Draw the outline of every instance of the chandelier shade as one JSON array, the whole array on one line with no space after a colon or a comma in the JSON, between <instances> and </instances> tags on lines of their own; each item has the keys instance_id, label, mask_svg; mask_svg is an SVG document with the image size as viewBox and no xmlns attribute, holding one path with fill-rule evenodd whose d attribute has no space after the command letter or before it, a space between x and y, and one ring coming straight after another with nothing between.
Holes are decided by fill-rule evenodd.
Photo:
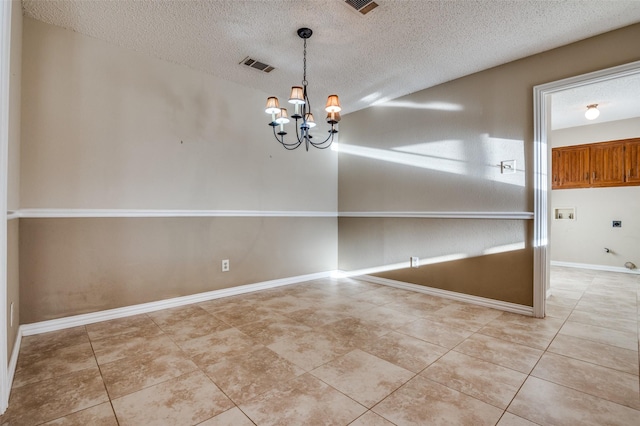
<instances>
[{"instance_id":1,"label":"chandelier shade","mask_svg":"<svg viewBox=\"0 0 640 426\"><path fill-rule=\"evenodd\" d=\"M291 122L286 109L280 106L278 98L274 96L268 97L264 113L271 114L271 120L269 124L273 129L274 137L286 150L295 150L304 143L307 152L310 146L321 149L327 148L332 144L334 137L338 132L337 125L340 120L341 107L338 95L334 94L328 96L325 110L328 114L326 121L330 126L327 137L322 140L313 139L309 131L317 125L312 112L307 90L306 70L307 66L306 56L307 50L307 40L312 36L312 30L307 28L300 28L297 32L298 36L304 40L303 61L303 78L301 86L292 86L288 102L294 105L294 111L290 118L295 120L296 138L289 141L285 140L286 133L285 125Z\"/></svg>"}]
</instances>

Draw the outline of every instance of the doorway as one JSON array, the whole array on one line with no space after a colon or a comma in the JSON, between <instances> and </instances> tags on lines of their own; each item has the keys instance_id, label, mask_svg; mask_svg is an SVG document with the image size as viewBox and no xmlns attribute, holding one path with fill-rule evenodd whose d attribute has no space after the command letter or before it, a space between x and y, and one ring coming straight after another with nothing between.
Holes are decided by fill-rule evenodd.
<instances>
[{"instance_id":1,"label":"doorway","mask_svg":"<svg viewBox=\"0 0 640 426\"><path fill-rule=\"evenodd\" d=\"M550 287L550 257L549 246L550 242L551 198L551 186L550 159L551 147L548 140L551 116L551 98L553 94L567 90L582 87L623 77L640 74L640 60L631 63L553 82L540 85L534 87L534 239L533 243L534 251L534 291L533 310L534 316L541 318L545 316L545 302L547 293Z\"/></svg>"}]
</instances>

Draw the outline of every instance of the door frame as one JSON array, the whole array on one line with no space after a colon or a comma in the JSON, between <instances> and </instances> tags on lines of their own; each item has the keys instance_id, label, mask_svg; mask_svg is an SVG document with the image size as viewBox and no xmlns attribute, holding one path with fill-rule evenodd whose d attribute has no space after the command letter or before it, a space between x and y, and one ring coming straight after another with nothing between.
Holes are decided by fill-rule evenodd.
<instances>
[{"instance_id":1,"label":"door frame","mask_svg":"<svg viewBox=\"0 0 640 426\"><path fill-rule=\"evenodd\" d=\"M640 60L630 63L535 86L533 87L534 115L534 233L533 239L534 261L533 315L542 319L545 315L545 303L550 285L550 258L549 254L551 209L551 178L550 167L551 147L548 142L551 114L551 94L574 88L581 87L622 77L640 74Z\"/></svg>"}]
</instances>

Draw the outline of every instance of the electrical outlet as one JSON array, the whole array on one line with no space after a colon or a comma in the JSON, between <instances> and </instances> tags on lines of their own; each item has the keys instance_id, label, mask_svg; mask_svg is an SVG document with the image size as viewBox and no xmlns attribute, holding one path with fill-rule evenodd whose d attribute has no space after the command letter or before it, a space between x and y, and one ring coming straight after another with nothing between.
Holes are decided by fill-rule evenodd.
<instances>
[{"instance_id":1,"label":"electrical outlet","mask_svg":"<svg viewBox=\"0 0 640 426\"><path fill-rule=\"evenodd\" d=\"M222 260L222 272L228 272L230 269L230 263L228 259L224 259L226 260Z\"/></svg>"},{"instance_id":2,"label":"electrical outlet","mask_svg":"<svg viewBox=\"0 0 640 426\"><path fill-rule=\"evenodd\" d=\"M418 268L419 266L419 257L411 257L410 261L412 269L413 268Z\"/></svg>"},{"instance_id":3,"label":"electrical outlet","mask_svg":"<svg viewBox=\"0 0 640 426\"><path fill-rule=\"evenodd\" d=\"M619 220L616 220L612 221L612 227L617 228L621 228L622 226L622 222Z\"/></svg>"}]
</instances>

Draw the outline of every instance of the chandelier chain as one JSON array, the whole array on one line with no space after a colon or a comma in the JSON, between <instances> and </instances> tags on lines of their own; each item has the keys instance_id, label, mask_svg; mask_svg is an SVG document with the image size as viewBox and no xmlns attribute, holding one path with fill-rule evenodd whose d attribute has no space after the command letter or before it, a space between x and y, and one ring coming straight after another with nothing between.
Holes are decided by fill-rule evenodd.
<instances>
[{"instance_id":1,"label":"chandelier chain","mask_svg":"<svg viewBox=\"0 0 640 426\"><path fill-rule=\"evenodd\" d=\"M307 39L304 39L303 61L303 80L302 82L303 86L307 86L306 71L307 66L306 57L307 49L306 51L307 45Z\"/></svg>"}]
</instances>

